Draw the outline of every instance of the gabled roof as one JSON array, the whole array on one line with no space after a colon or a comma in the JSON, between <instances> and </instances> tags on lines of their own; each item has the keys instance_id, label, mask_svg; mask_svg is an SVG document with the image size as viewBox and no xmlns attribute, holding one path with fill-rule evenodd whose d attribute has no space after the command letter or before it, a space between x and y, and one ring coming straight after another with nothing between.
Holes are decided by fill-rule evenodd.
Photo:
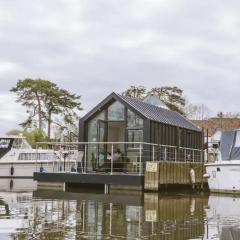
<instances>
[{"instance_id":1,"label":"gabled roof","mask_svg":"<svg viewBox=\"0 0 240 240\"><path fill-rule=\"evenodd\" d=\"M130 110L132 110L136 112L141 116L150 120L170 125L177 126L187 129L201 132L201 129L189 121L181 115L179 113L160 107L155 106L135 99L117 94L113 92L112 94L111 94L101 102L81 119L82 121L86 120L96 113L97 112L105 105L110 101L112 100L116 100L127 106Z\"/></svg>"},{"instance_id":2,"label":"gabled roof","mask_svg":"<svg viewBox=\"0 0 240 240\"><path fill-rule=\"evenodd\" d=\"M166 124L177 126L188 129L196 131L201 131L201 129L196 126L181 115L179 113L160 107L155 106L135 99L124 96L117 94L119 98L120 98L125 102L134 108L136 111L140 113L147 118L154 121L159 122Z\"/></svg>"}]
</instances>

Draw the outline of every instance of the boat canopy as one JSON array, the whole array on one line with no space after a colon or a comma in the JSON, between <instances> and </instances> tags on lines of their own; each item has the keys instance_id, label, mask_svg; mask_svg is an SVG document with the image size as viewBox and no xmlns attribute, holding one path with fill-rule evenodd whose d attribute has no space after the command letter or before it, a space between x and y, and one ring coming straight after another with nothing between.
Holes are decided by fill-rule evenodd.
<instances>
[{"instance_id":1,"label":"boat canopy","mask_svg":"<svg viewBox=\"0 0 240 240\"><path fill-rule=\"evenodd\" d=\"M220 149L222 160L240 160L240 130L234 130L232 131L227 131L223 132L221 137L220 144Z\"/></svg>"}]
</instances>

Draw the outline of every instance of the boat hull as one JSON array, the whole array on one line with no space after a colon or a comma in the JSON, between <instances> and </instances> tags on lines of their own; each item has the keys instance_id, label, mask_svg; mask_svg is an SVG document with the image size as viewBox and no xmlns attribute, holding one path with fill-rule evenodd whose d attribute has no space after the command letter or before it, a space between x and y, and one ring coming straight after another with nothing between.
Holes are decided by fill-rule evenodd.
<instances>
[{"instance_id":1,"label":"boat hull","mask_svg":"<svg viewBox=\"0 0 240 240\"><path fill-rule=\"evenodd\" d=\"M210 164L206 164L206 171L208 175L208 182L209 188L211 192L226 193L240 193L240 163L235 161L228 161L226 162L214 163Z\"/></svg>"},{"instance_id":2,"label":"boat hull","mask_svg":"<svg viewBox=\"0 0 240 240\"><path fill-rule=\"evenodd\" d=\"M44 172L56 172L63 171L64 169L64 165L62 162L61 164L57 163L58 164L51 162L45 162L36 164L35 162L26 162L18 163L20 162L16 163L1 163L0 166L0 178L33 178L33 173L36 172L40 172L40 168L42 167ZM74 163L67 162L66 164L65 162L65 170L69 172Z\"/></svg>"}]
</instances>

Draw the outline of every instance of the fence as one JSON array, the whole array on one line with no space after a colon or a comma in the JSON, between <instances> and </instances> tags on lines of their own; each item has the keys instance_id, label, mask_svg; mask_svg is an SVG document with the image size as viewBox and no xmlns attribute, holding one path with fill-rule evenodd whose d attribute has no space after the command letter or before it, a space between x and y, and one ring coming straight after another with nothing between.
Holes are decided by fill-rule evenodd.
<instances>
[{"instance_id":1,"label":"fence","mask_svg":"<svg viewBox=\"0 0 240 240\"><path fill-rule=\"evenodd\" d=\"M89 173L93 172L114 174L119 172L131 174L137 174L142 175L144 171L146 161L163 162L203 162L203 151L199 149L193 149L173 146L139 142L61 142L53 143L49 141L48 146L55 151L56 160L52 160L52 172L74 172ZM36 160L36 169L38 164Z\"/></svg>"}]
</instances>

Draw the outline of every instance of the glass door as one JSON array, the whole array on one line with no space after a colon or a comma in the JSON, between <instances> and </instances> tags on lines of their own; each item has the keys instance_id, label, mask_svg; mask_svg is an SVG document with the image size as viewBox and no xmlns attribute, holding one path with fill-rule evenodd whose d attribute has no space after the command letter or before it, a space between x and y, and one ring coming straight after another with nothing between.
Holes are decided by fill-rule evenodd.
<instances>
[{"instance_id":1,"label":"glass door","mask_svg":"<svg viewBox=\"0 0 240 240\"><path fill-rule=\"evenodd\" d=\"M107 152L107 144L99 143L97 149L97 169L100 170L105 170L106 166ZM98 132L97 137L98 135L98 142L107 142L107 134L108 126L107 121L102 120L98 120Z\"/></svg>"}]
</instances>

